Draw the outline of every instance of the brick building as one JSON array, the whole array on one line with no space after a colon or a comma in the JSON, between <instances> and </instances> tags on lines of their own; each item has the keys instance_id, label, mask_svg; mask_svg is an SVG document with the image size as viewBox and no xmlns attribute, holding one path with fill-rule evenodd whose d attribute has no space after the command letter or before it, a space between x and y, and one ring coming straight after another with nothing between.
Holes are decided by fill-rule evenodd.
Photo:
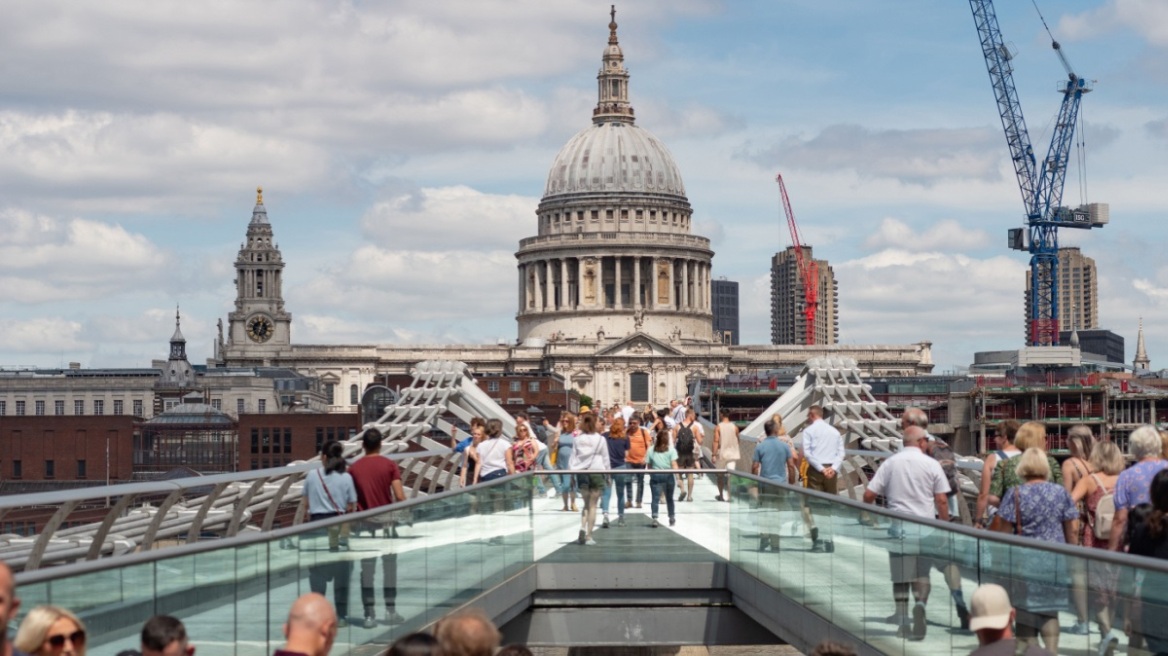
<instances>
[{"instance_id":1,"label":"brick building","mask_svg":"<svg viewBox=\"0 0 1168 656\"><path fill-rule=\"evenodd\" d=\"M126 415L84 416L5 416L0 427L0 493L14 493L44 489L42 482L59 488L67 484L90 485L131 481L132 475L132 446L136 429L134 417Z\"/></svg>"},{"instance_id":2,"label":"brick building","mask_svg":"<svg viewBox=\"0 0 1168 656\"><path fill-rule=\"evenodd\" d=\"M286 413L282 414L240 414L238 425L238 470L243 471L283 466L298 460L309 460L318 456L325 441L336 439L347 439L361 428L358 413L321 413L315 414Z\"/></svg>"}]
</instances>

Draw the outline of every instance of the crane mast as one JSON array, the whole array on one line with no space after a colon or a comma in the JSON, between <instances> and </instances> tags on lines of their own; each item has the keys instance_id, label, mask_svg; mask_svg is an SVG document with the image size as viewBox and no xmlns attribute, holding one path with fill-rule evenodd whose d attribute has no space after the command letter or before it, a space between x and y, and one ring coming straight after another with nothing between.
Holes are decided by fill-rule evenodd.
<instances>
[{"instance_id":1,"label":"crane mast","mask_svg":"<svg viewBox=\"0 0 1168 656\"><path fill-rule=\"evenodd\" d=\"M1022 228L1009 230L1011 248L1030 251L1030 312L1028 329L1030 345L1055 345L1059 344L1058 269L1058 231L1060 227L1083 228L1100 227L1106 221L1085 208L1071 210L1061 205L1067 167L1082 95L1091 90L1086 80L1075 74L1056 40L1051 42L1067 73L1067 80L1059 86L1063 98L1047 155L1040 163L1036 159L1026 126L1013 78L1012 55L1004 44L992 0L970 0L971 7L1026 213L1025 241Z\"/></svg>"},{"instance_id":2,"label":"crane mast","mask_svg":"<svg viewBox=\"0 0 1168 656\"><path fill-rule=\"evenodd\" d=\"M804 311L806 327L805 340L806 345L815 344L815 323L818 301L818 267L816 262L811 258L806 257L800 238L794 213L792 209L782 175L778 174L776 178L787 223L796 258L796 266L802 283L804 302Z\"/></svg>"}]
</instances>

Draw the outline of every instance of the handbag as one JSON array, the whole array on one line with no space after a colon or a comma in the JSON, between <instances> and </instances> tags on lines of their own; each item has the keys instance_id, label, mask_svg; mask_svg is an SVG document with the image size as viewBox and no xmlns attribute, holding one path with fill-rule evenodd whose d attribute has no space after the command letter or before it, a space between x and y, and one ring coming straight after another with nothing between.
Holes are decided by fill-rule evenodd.
<instances>
[{"instance_id":1,"label":"handbag","mask_svg":"<svg viewBox=\"0 0 1168 656\"><path fill-rule=\"evenodd\" d=\"M1022 498L1021 491L1022 487L1018 486L1016 489L1016 518L1014 522L1008 522L999 514L995 515L989 526L989 530L1009 534L1022 535Z\"/></svg>"},{"instance_id":2,"label":"handbag","mask_svg":"<svg viewBox=\"0 0 1168 656\"><path fill-rule=\"evenodd\" d=\"M340 506L332 496L325 482L324 476L321 469L315 469L320 479L323 488L330 502L337 510L337 514L345 514L345 509Z\"/></svg>"}]
</instances>

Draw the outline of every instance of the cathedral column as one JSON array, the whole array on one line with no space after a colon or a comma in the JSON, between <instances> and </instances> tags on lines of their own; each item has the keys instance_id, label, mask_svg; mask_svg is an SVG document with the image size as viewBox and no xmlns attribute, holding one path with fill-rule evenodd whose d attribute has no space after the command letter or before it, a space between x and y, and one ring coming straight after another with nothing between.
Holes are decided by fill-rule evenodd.
<instances>
[{"instance_id":1,"label":"cathedral column","mask_svg":"<svg viewBox=\"0 0 1168 656\"><path fill-rule=\"evenodd\" d=\"M691 299L689 288L689 275L690 261L686 259L682 259L681 264L682 280L680 302L680 310L686 310L690 309Z\"/></svg>"},{"instance_id":2,"label":"cathedral column","mask_svg":"<svg viewBox=\"0 0 1168 656\"><path fill-rule=\"evenodd\" d=\"M633 270L633 277L634 281L633 288L633 306L635 310L641 309L640 273L640 256L632 256Z\"/></svg>"},{"instance_id":3,"label":"cathedral column","mask_svg":"<svg viewBox=\"0 0 1168 656\"><path fill-rule=\"evenodd\" d=\"M705 264L705 276L704 281L705 288L704 292L705 304L705 308L707 312L712 311L712 264Z\"/></svg>"},{"instance_id":4,"label":"cathedral column","mask_svg":"<svg viewBox=\"0 0 1168 656\"><path fill-rule=\"evenodd\" d=\"M623 308L622 281L621 265L622 261L622 256L613 256L615 273L615 308L619 309Z\"/></svg>"},{"instance_id":5,"label":"cathedral column","mask_svg":"<svg viewBox=\"0 0 1168 656\"><path fill-rule=\"evenodd\" d=\"M672 309L678 307L678 301L676 297L677 292L676 283L675 261L672 257L665 260L668 264L668 288L669 296L667 301Z\"/></svg>"},{"instance_id":6,"label":"cathedral column","mask_svg":"<svg viewBox=\"0 0 1168 656\"><path fill-rule=\"evenodd\" d=\"M568 266L566 258L561 258L560 263L560 284L561 290L560 305L560 309L566 309L570 308L568 277Z\"/></svg>"},{"instance_id":7,"label":"cathedral column","mask_svg":"<svg viewBox=\"0 0 1168 656\"><path fill-rule=\"evenodd\" d=\"M543 260L543 271L544 275L543 282L543 292L542 299L544 312L554 308L554 295L552 292L552 269L550 260Z\"/></svg>"}]
</instances>

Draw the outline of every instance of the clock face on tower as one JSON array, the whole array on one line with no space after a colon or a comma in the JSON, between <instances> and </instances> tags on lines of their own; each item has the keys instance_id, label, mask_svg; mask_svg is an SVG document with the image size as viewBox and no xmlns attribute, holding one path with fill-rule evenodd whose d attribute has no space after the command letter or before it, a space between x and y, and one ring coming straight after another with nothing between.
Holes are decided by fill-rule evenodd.
<instances>
[{"instance_id":1,"label":"clock face on tower","mask_svg":"<svg viewBox=\"0 0 1168 656\"><path fill-rule=\"evenodd\" d=\"M249 338L258 343L262 343L268 341L272 336L274 332L274 325L271 319L264 315L256 315L249 319L246 325L246 331Z\"/></svg>"}]
</instances>

